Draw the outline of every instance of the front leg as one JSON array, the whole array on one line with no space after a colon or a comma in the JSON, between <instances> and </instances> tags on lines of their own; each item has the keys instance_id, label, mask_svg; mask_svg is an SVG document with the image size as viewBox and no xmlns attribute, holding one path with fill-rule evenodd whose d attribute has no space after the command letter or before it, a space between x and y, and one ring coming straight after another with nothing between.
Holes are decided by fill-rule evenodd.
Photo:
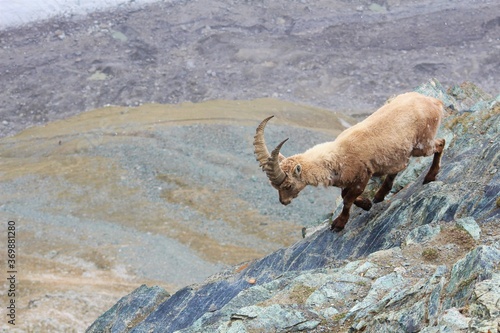
<instances>
[{"instance_id":1,"label":"front leg","mask_svg":"<svg viewBox=\"0 0 500 333\"><path fill-rule=\"evenodd\" d=\"M372 205L371 201L368 199L361 196L358 196L354 201L354 205L363 209L364 210L368 211L371 209ZM346 189L343 189L341 195L344 200L345 195L346 196L349 189L348 188L344 188Z\"/></svg>"},{"instance_id":2,"label":"front leg","mask_svg":"<svg viewBox=\"0 0 500 333\"><path fill-rule=\"evenodd\" d=\"M363 192L366 185L368 181L369 177L364 181L360 183L354 184L351 186L342 190L343 206L342 212L340 214L332 223L330 229L335 232L343 230L345 226L348 221L350 214L350 209L353 203L355 204L360 202L361 199L358 198Z\"/></svg>"}]
</instances>

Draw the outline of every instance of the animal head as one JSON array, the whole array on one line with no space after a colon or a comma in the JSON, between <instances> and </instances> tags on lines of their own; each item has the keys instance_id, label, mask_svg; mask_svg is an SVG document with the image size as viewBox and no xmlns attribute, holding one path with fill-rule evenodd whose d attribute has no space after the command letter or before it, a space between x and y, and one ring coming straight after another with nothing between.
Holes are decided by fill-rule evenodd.
<instances>
[{"instance_id":1,"label":"animal head","mask_svg":"<svg viewBox=\"0 0 500 333\"><path fill-rule=\"evenodd\" d=\"M278 190L280 202L284 205L288 205L293 199L297 197L300 192L307 184L303 180L302 176L303 166L293 157L287 158L280 153L280 149L288 139L282 141L270 154L267 148L264 137L264 129L267 123L274 115L263 120L256 130L256 134L254 138L254 152L262 170L265 171L273 187Z\"/></svg>"}]
</instances>

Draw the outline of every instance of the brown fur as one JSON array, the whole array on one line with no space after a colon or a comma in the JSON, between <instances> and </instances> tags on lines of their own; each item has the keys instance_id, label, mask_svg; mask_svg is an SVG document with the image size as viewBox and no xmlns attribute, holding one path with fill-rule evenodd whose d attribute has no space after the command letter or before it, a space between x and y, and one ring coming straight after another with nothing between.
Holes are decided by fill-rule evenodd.
<instances>
[{"instance_id":1,"label":"brown fur","mask_svg":"<svg viewBox=\"0 0 500 333\"><path fill-rule=\"evenodd\" d=\"M382 201L392 188L392 183L398 172L406 168L411 156L429 156L434 154L433 164L423 183L434 181L439 170L441 157L445 144L444 139L435 139L443 111L442 101L414 92L410 92L397 96L364 120L341 133L335 141L319 144L302 153L281 160L279 165L287 176L280 186L273 185L279 192L280 202L285 205L289 204L306 185L336 186L341 188L344 207L341 213L333 222L331 228L335 231L342 230L348 221L350 208L353 203L368 211L371 207L369 200L359 197L372 176L388 175L375 197L374 203Z\"/></svg>"}]
</instances>

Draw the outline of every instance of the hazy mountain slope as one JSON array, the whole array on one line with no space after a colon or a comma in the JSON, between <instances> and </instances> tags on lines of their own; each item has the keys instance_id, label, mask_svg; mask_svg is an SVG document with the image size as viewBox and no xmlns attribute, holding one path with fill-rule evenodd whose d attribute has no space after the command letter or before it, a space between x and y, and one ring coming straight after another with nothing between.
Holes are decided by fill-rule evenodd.
<instances>
[{"instance_id":1,"label":"hazy mountain slope","mask_svg":"<svg viewBox=\"0 0 500 333\"><path fill-rule=\"evenodd\" d=\"M499 20L500 2L487 0L433 1L395 0L381 1L277 1L273 0L251 1L199 0L195 1L164 1L135 9L119 8L107 12L93 13L86 18L76 17L60 18L19 28L0 30L0 136L11 135L23 128L110 104L135 106L139 104L153 102L161 103L196 102L215 99L249 99L273 97L355 114L365 114L373 111L391 95L410 90L434 76L446 85L468 80L477 83L492 94L497 88L500 75Z\"/></svg>"},{"instance_id":2,"label":"hazy mountain slope","mask_svg":"<svg viewBox=\"0 0 500 333\"><path fill-rule=\"evenodd\" d=\"M109 107L88 112L67 119L28 129L14 136L0 139L0 216L4 221L13 220L18 224L19 269L19 317L24 318L21 327L61 331L71 327L80 332L101 312L140 283L159 284L171 292L192 283L198 282L230 265L260 257L300 239L302 226L317 222L333 208L337 190L312 189L289 210L280 205L277 194L260 170L253 154L252 142L256 127L263 118L271 114L277 116L268 130L268 143L276 144L285 137L291 137L290 144L284 152L290 154L322 141L333 139L350 119L330 111L269 99L251 101L214 101L197 104L167 105L144 105L140 107ZM52 308L51 321L40 320L48 315L47 308ZM75 314L86 313L85 320Z\"/></svg>"}]
</instances>

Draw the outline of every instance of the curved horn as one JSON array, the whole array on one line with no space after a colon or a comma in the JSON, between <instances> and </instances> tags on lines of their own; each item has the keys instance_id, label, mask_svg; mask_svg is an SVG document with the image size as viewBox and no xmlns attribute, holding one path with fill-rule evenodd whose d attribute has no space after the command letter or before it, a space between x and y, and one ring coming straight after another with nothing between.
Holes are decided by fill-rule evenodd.
<instances>
[{"instance_id":1,"label":"curved horn","mask_svg":"<svg viewBox=\"0 0 500 333\"><path fill-rule=\"evenodd\" d=\"M279 164L280 158L280 150L285 142L289 139L287 138L278 145L272 152L266 164L265 169L267 175L272 184L276 186L280 186L285 179L286 175L281 168Z\"/></svg>"},{"instance_id":2,"label":"curved horn","mask_svg":"<svg viewBox=\"0 0 500 333\"><path fill-rule=\"evenodd\" d=\"M254 137L254 152L256 156L257 161L259 162L259 166L264 170L264 168L268 161L271 155L270 155L265 143L264 134L264 129L267 123L270 119L275 116L270 116L262 121L256 130L256 134Z\"/></svg>"}]
</instances>

